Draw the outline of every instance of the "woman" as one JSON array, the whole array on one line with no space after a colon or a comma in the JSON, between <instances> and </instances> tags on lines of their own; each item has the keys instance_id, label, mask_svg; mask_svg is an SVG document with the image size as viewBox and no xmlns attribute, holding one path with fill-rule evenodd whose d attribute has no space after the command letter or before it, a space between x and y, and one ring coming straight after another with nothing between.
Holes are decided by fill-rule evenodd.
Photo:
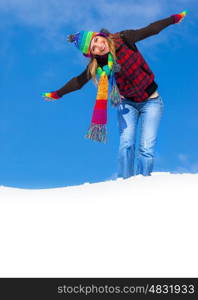
<instances>
[{"instance_id":1,"label":"woman","mask_svg":"<svg viewBox=\"0 0 198 300\"><path fill-rule=\"evenodd\" d=\"M133 30L127 30L112 34L105 30L99 32L81 31L73 35L69 36L68 40L74 43L77 48L86 56L91 59L85 71L78 76L73 78L69 81L61 88L53 92L43 94L44 98L49 101L58 99L66 94L79 89L92 78L98 86L97 96L90 127L86 137L95 141L106 142L107 103L109 86L111 87L111 92L110 96L112 105L117 107L120 141L118 156L118 177L127 178L134 175L141 174L145 176L150 176L153 169L154 152L160 120L163 110L163 102L157 90L158 85L154 80L154 75L138 49L135 43L148 37L157 34L169 25L179 23L187 13L185 11L180 14L173 15L169 17L153 23L148 26L141 29ZM135 149L135 140L137 125L140 119L140 143L139 148L137 170L134 169ZM99 80L95 79L98 75Z\"/></svg>"}]
</instances>

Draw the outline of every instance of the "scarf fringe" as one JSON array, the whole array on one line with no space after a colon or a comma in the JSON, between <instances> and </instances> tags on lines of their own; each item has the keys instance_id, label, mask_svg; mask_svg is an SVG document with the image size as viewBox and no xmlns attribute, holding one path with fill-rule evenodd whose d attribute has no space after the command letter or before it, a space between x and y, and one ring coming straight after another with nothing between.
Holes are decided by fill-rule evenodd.
<instances>
[{"instance_id":1,"label":"scarf fringe","mask_svg":"<svg viewBox=\"0 0 198 300\"><path fill-rule=\"evenodd\" d=\"M106 137L107 135L106 130L106 126L103 124L91 124L90 128L89 128L88 132L85 137L94 141L102 142L106 143Z\"/></svg>"}]
</instances>

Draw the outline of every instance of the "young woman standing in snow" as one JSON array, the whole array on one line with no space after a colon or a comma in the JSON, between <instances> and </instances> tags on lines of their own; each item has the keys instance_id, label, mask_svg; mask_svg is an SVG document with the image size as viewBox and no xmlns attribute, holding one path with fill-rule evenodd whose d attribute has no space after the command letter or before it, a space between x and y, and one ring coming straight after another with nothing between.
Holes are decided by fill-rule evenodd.
<instances>
[{"instance_id":1,"label":"young woman standing in snow","mask_svg":"<svg viewBox=\"0 0 198 300\"><path fill-rule=\"evenodd\" d=\"M145 176L150 176L153 169L154 155L154 149L156 142L158 129L163 109L163 101L157 90L158 86L154 80L154 75L135 44L135 43L148 37L157 34L169 25L179 23L187 13L185 12L173 15L169 17L153 23L148 26L141 29L133 30L127 30L112 34L105 30L99 32L85 31L81 31L68 37L69 41L74 43L77 48L86 56L91 59L85 71L78 76L73 78L69 81L61 88L53 92L43 94L44 99L49 101L59 99L64 95L79 89L92 78L98 86L97 96L92 117L91 125L86 136L89 139L101 142L106 142L107 104L109 85L111 89L110 97L111 104L117 108L120 137L120 142L118 156L118 177L127 178L134 175L141 174ZM141 123L140 130L140 140L137 169L138 170L134 170L135 147L135 140L137 125L139 118ZM96 76L100 77L97 82Z\"/></svg>"}]
</instances>

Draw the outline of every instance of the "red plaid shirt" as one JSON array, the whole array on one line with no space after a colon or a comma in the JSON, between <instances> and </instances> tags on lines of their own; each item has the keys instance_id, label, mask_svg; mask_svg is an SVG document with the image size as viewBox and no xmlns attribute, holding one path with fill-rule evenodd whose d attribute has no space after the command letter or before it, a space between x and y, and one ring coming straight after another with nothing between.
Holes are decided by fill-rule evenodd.
<instances>
[{"instance_id":1,"label":"red plaid shirt","mask_svg":"<svg viewBox=\"0 0 198 300\"><path fill-rule=\"evenodd\" d=\"M119 33L115 33L113 38L115 43L116 49L117 62L120 64L121 68L120 72L115 73L116 82L119 89L121 95L132 100L137 102L141 102L145 100L156 90L157 86L154 82L154 75L146 62L141 54L138 50L134 43L133 47L134 50L130 49L122 39Z\"/></svg>"}]
</instances>

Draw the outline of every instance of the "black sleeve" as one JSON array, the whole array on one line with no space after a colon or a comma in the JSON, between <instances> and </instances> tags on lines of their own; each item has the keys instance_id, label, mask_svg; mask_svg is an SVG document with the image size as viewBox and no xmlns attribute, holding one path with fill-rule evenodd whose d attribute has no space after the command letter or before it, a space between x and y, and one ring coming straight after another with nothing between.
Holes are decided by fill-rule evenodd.
<instances>
[{"instance_id":1,"label":"black sleeve","mask_svg":"<svg viewBox=\"0 0 198 300\"><path fill-rule=\"evenodd\" d=\"M135 30L128 30L122 31L120 32L120 36L125 38L129 43L133 44L138 41L142 40L150 36L157 34L162 30L169 26L169 25L174 24L174 18L175 17L171 16L170 17L157 21L143 28Z\"/></svg>"},{"instance_id":2,"label":"black sleeve","mask_svg":"<svg viewBox=\"0 0 198 300\"><path fill-rule=\"evenodd\" d=\"M81 89L81 87L87 83L91 78L91 75L89 71L88 73L88 65L87 68L78 76L73 78L69 81L61 88L57 90L56 91L59 97L61 97L66 94L77 90Z\"/></svg>"}]
</instances>

